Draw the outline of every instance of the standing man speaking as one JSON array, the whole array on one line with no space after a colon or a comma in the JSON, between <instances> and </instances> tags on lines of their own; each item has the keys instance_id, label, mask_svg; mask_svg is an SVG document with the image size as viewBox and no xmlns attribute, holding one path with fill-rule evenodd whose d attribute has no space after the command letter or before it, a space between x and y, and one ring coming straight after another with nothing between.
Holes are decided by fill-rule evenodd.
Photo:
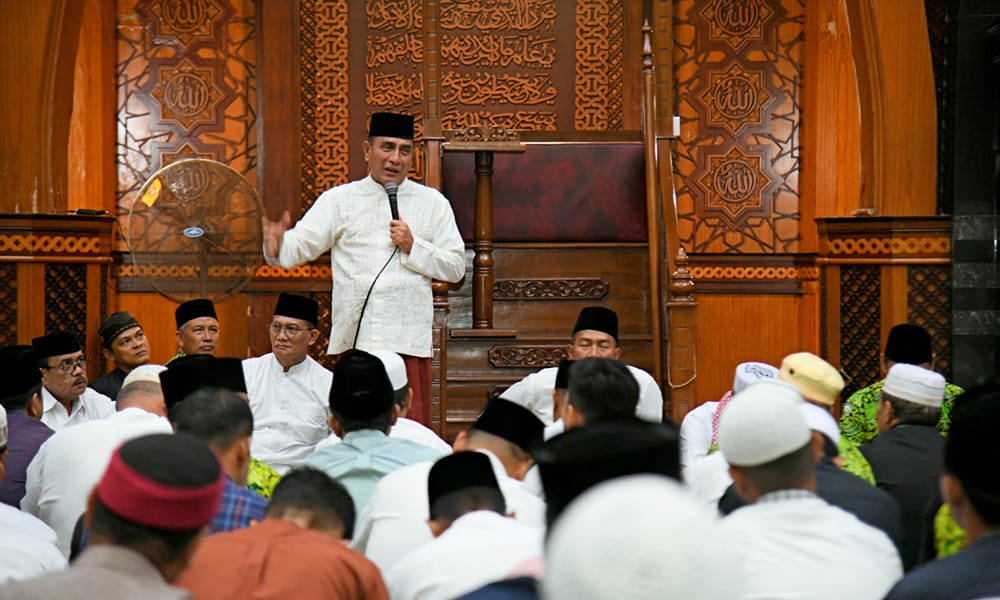
<instances>
[{"instance_id":1,"label":"standing man speaking","mask_svg":"<svg viewBox=\"0 0 1000 600\"><path fill-rule=\"evenodd\" d=\"M314 260L329 249L334 282L329 353L337 355L355 347L366 351L389 350L402 355L406 364L407 376L414 391L413 410L417 420L429 425L433 311L431 281L437 279L452 283L461 280L465 272L465 247L448 200L436 190L408 179L414 148L414 119L408 115L381 112L372 114L368 138L362 145L369 172L365 178L332 188L321 195L293 229L287 210L278 223L263 219L265 261L288 269Z\"/></svg>"}]
</instances>

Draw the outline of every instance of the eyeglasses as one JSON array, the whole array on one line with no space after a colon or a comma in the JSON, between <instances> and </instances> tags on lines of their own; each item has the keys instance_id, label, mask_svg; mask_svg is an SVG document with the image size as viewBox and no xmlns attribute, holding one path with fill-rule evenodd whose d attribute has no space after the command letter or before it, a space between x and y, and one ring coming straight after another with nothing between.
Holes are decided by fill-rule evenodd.
<instances>
[{"instance_id":1,"label":"eyeglasses","mask_svg":"<svg viewBox=\"0 0 1000 600\"><path fill-rule=\"evenodd\" d=\"M75 361L67 359L62 361L56 365L47 366L43 368L50 369L57 368L62 372L66 374L71 374L78 368L82 370L86 370L86 357L80 356Z\"/></svg>"},{"instance_id":2,"label":"eyeglasses","mask_svg":"<svg viewBox=\"0 0 1000 600\"><path fill-rule=\"evenodd\" d=\"M272 323L270 326L270 330L273 335L277 336L284 332L287 337L294 338L307 329L308 328L303 328L293 324L287 325L282 325L278 323Z\"/></svg>"}]
</instances>

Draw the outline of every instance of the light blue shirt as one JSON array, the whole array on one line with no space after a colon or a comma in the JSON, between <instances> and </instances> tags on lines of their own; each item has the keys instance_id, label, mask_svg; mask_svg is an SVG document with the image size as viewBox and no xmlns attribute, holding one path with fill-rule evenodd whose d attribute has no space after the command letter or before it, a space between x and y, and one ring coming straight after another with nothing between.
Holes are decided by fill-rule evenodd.
<instances>
[{"instance_id":1,"label":"light blue shirt","mask_svg":"<svg viewBox=\"0 0 1000 600\"><path fill-rule=\"evenodd\" d=\"M344 485L354 501L356 512L359 516L372 494L375 486L382 477L399 468L422 461L435 461L444 454L439 450L407 440L389 437L382 432L372 429L364 429L348 432L341 442L320 448L307 459L305 465L321 470Z\"/></svg>"}]
</instances>

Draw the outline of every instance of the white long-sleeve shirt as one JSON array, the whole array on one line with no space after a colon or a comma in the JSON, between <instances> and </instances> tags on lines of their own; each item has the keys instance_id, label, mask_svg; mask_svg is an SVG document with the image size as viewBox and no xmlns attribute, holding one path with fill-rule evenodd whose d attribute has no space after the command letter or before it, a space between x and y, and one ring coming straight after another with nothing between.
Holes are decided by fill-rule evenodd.
<instances>
[{"instance_id":1,"label":"white long-sleeve shirt","mask_svg":"<svg viewBox=\"0 0 1000 600\"><path fill-rule=\"evenodd\" d=\"M528 375L505 390L501 396L530 410L548 426L554 422L553 413L553 394L558 367L550 367ZM648 372L633 366L627 366L639 385L639 398L636 410L636 416L646 421L660 423L663 418L663 400L662 393L654 378Z\"/></svg>"},{"instance_id":2,"label":"white long-sleeve shirt","mask_svg":"<svg viewBox=\"0 0 1000 600\"><path fill-rule=\"evenodd\" d=\"M743 564L746 577L743 586L749 600L791 598L817 600L836 599L880 600L903 575L902 564L895 547L885 533L861 522L852 515L803 490L784 490L763 496L754 504L735 511L721 521L720 527Z\"/></svg>"},{"instance_id":3,"label":"white long-sleeve shirt","mask_svg":"<svg viewBox=\"0 0 1000 600\"><path fill-rule=\"evenodd\" d=\"M288 470L301 465L314 452L316 445L330 433L328 422L328 400L333 374L309 356L286 372L271 352L262 356L246 359L242 363L250 407L254 417L254 427L251 450L252 455L284 475Z\"/></svg>"},{"instance_id":4,"label":"white long-sleeve shirt","mask_svg":"<svg viewBox=\"0 0 1000 600\"><path fill-rule=\"evenodd\" d=\"M43 385L42 394L43 412L39 420L54 431L77 424L106 418L115 413L115 403L111 399L88 387L72 404L69 412Z\"/></svg>"},{"instance_id":5,"label":"white long-sleeve shirt","mask_svg":"<svg viewBox=\"0 0 1000 600\"><path fill-rule=\"evenodd\" d=\"M407 179L398 188L397 196L400 219L407 223L415 239L410 252L398 251L377 281L366 306L356 347L363 350L383 349L418 357L432 356L431 334L433 314L431 279L458 282L466 272L465 247L448 200L439 191ZM370 176L333 188L321 195L294 228L285 232L278 258L264 256L269 264L290 268L314 260L329 249L334 281L329 353L336 354L351 348L365 296L380 270L394 251L388 232L391 215L385 189Z\"/></svg>"},{"instance_id":6,"label":"white long-sleeve shirt","mask_svg":"<svg viewBox=\"0 0 1000 600\"><path fill-rule=\"evenodd\" d=\"M60 550L68 557L72 534L77 521L84 512L88 495L101 478L115 449L127 440L154 433L173 433L170 423L164 418L132 406L116 413L108 418L79 424L57 431L41 447L27 469L26 493L21 503L21 509L38 517L56 531Z\"/></svg>"},{"instance_id":7,"label":"white long-sleeve shirt","mask_svg":"<svg viewBox=\"0 0 1000 600\"><path fill-rule=\"evenodd\" d=\"M542 555L544 528L529 526L491 511L479 510L460 516L438 537L417 548L384 574L392 600L433 600L458 597L481 586L504 578L519 565Z\"/></svg>"}]
</instances>

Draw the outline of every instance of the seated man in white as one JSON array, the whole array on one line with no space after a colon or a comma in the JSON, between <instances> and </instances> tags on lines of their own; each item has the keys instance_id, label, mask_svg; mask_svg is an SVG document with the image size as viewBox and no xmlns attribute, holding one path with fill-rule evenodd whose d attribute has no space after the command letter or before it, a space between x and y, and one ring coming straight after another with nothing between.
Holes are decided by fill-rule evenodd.
<instances>
[{"instance_id":1,"label":"seated man in white","mask_svg":"<svg viewBox=\"0 0 1000 600\"><path fill-rule=\"evenodd\" d=\"M765 363L757 362L745 362L737 365L732 386L719 400L706 402L688 412L683 419L680 430L681 440L681 466L687 467L717 449L717 435L718 421L731 398L747 387L750 383L762 379L776 379L780 373L778 369Z\"/></svg>"},{"instance_id":2,"label":"seated man in white","mask_svg":"<svg viewBox=\"0 0 1000 600\"><path fill-rule=\"evenodd\" d=\"M86 371L86 359L76 337L67 331L53 334L34 338L32 342L32 350L42 374L42 398L43 412L39 420L54 431L80 423L107 418L116 412L113 400L88 387Z\"/></svg>"},{"instance_id":3,"label":"seated man in white","mask_svg":"<svg viewBox=\"0 0 1000 600\"><path fill-rule=\"evenodd\" d=\"M144 365L132 370L125 379L117 400L117 412L108 418L83 423L59 430L44 443L28 467L25 496L21 503L22 510L37 516L56 531L60 550L68 557L74 527L85 510L88 496L103 474L115 449L123 443L134 438L155 433L172 433L172 427L165 417L166 411L158 374L164 367L157 365Z\"/></svg>"},{"instance_id":4,"label":"seated man in white","mask_svg":"<svg viewBox=\"0 0 1000 600\"><path fill-rule=\"evenodd\" d=\"M426 491L430 510L429 524L435 538L412 551L386 572L385 577L390 596L395 600L406 600L422 598L455 598L488 583L505 577L521 565L542 555L544 529L523 524L507 516L508 509L487 456L477 452L457 452L440 460L430 469Z\"/></svg>"},{"instance_id":5,"label":"seated man in white","mask_svg":"<svg viewBox=\"0 0 1000 600\"><path fill-rule=\"evenodd\" d=\"M393 421L389 434L389 438L403 439L425 445L438 450L443 454L451 454L452 448L431 429L417 421L407 418L407 414L412 404L413 392L408 383L404 360L395 352L383 350L375 350L370 353L382 361L394 391L394 401L397 408L397 414ZM341 442L339 437L335 433L331 433L317 444L317 449Z\"/></svg>"},{"instance_id":6,"label":"seated man in white","mask_svg":"<svg viewBox=\"0 0 1000 600\"><path fill-rule=\"evenodd\" d=\"M317 443L329 434L327 403L333 374L308 355L309 348L318 338L318 304L314 299L283 292L278 299L269 328L272 352L259 357L245 359L242 363L250 407L254 417L254 427L251 452L254 457L273 467L280 475L300 465L315 451Z\"/></svg>"},{"instance_id":7,"label":"seated man in white","mask_svg":"<svg viewBox=\"0 0 1000 600\"><path fill-rule=\"evenodd\" d=\"M730 466L729 470L738 493L751 504L728 515L720 526L743 563L747 577L744 586L748 598L881 599L902 575L902 563L895 547L885 533L863 523L852 515L827 503L816 495L816 475L812 433L800 409L804 401L797 389L766 385L762 382L745 389L722 415L719 426L719 445Z\"/></svg>"},{"instance_id":8,"label":"seated man in white","mask_svg":"<svg viewBox=\"0 0 1000 600\"><path fill-rule=\"evenodd\" d=\"M593 357L619 359L622 354L618 339L618 318L615 312L604 307L593 306L582 309L573 330L570 342L567 347L567 359L578 360ZM559 418L553 412L553 395L558 367L549 367L527 376L503 392L503 397L524 406L539 416L547 426ZM639 400L636 410L636 416L649 422L663 422L663 398L662 393L654 378L648 372L633 366L628 366L639 386Z\"/></svg>"},{"instance_id":9,"label":"seated man in white","mask_svg":"<svg viewBox=\"0 0 1000 600\"><path fill-rule=\"evenodd\" d=\"M542 443L542 422L527 409L501 398L490 401L468 431L459 433L455 442L455 452L475 451L487 457L505 499L507 509L517 520L533 526L544 526L546 509L543 501L524 486L522 479L533 463L529 451ZM414 548L430 539L431 533L427 526L429 507L424 493L432 463L425 462L405 467L389 474L378 483L370 501L359 517L352 548L364 553L384 571Z\"/></svg>"},{"instance_id":10,"label":"seated man in white","mask_svg":"<svg viewBox=\"0 0 1000 600\"><path fill-rule=\"evenodd\" d=\"M56 545L56 534L50 527L35 517L0 502L0 564L0 585L10 581L24 580L43 575L47 572L61 570L66 567L67 561ZM7 454L8 436L8 426L5 408L0 404L0 482L5 476L4 462Z\"/></svg>"}]
</instances>

